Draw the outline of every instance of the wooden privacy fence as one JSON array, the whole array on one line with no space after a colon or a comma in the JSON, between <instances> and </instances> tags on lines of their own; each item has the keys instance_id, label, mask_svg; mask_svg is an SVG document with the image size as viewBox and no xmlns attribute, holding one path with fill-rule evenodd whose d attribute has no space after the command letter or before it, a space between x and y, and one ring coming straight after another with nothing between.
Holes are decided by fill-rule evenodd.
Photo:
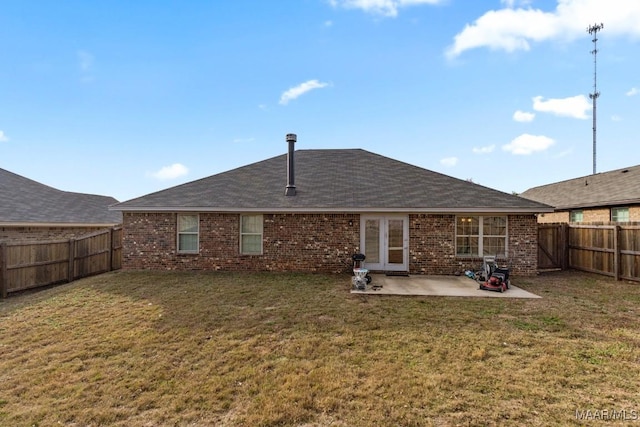
<instances>
[{"instance_id":1,"label":"wooden privacy fence","mask_svg":"<svg viewBox=\"0 0 640 427\"><path fill-rule=\"evenodd\" d=\"M640 281L640 225L619 223L606 225L594 224L541 224L538 228L538 257L540 269L553 268L572 268L596 273L613 277L617 280L622 279L636 281Z\"/></svg>"},{"instance_id":2,"label":"wooden privacy fence","mask_svg":"<svg viewBox=\"0 0 640 427\"><path fill-rule=\"evenodd\" d=\"M11 242L0 243L0 296L5 299L9 293L60 283L69 282L80 278L115 270L121 268L122 240L122 227L115 227L79 237L66 240Z\"/></svg>"},{"instance_id":3,"label":"wooden privacy fence","mask_svg":"<svg viewBox=\"0 0 640 427\"><path fill-rule=\"evenodd\" d=\"M568 224L538 224L538 270L562 269L566 269L568 260L568 244L567 240L568 236L567 228Z\"/></svg>"}]
</instances>

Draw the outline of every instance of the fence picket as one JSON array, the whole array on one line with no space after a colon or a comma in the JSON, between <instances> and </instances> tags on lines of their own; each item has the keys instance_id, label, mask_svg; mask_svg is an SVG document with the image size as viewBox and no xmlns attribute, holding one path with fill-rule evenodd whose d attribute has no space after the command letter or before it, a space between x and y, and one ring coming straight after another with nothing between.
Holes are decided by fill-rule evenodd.
<instances>
[{"instance_id":1,"label":"fence picket","mask_svg":"<svg viewBox=\"0 0 640 427\"><path fill-rule=\"evenodd\" d=\"M0 246L0 295L3 299L7 297L7 293L8 285L7 281L6 256L6 243L1 243Z\"/></svg>"},{"instance_id":2,"label":"fence picket","mask_svg":"<svg viewBox=\"0 0 640 427\"><path fill-rule=\"evenodd\" d=\"M81 277L102 273L120 268L122 227L115 227L109 229L92 233L67 240L4 242L0 245L0 296L5 299L9 293L65 282L70 282Z\"/></svg>"},{"instance_id":3,"label":"fence picket","mask_svg":"<svg viewBox=\"0 0 640 427\"><path fill-rule=\"evenodd\" d=\"M640 281L640 224L616 223L614 224L542 224L538 225L539 263L539 269L549 268L548 262L552 259L555 267L564 269L570 268L592 272L613 277L617 280L623 279L634 281ZM560 241L560 247L555 245Z\"/></svg>"}]
</instances>

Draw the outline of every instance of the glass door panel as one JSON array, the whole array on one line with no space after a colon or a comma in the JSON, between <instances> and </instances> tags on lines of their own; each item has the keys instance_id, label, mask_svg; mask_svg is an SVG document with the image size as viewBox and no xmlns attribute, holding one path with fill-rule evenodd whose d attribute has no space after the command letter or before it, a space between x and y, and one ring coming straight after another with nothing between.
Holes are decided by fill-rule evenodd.
<instances>
[{"instance_id":1,"label":"glass door panel","mask_svg":"<svg viewBox=\"0 0 640 427\"><path fill-rule=\"evenodd\" d=\"M375 264L380 263L380 219L367 219L365 223L365 236L364 253L366 257L365 262Z\"/></svg>"},{"instance_id":2,"label":"glass door panel","mask_svg":"<svg viewBox=\"0 0 640 427\"><path fill-rule=\"evenodd\" d=\"M387 231L388 235L387 250L387 262L391 264L404 264L404 219L389 219L387 222Z\"/></svg>"},{"instance_id":3,"label":"glass door panel","mask_svg":"<svg viewBox=\"0 0 640 427\"><path fill-rule=\"evenodd\" d=\"M408 217L392 216L373 216L367 216L362 218L361 227L361 248L366 257L365 262L365 266L372 270L403 271L408 271Z\"/></svg>"}]
</instances>

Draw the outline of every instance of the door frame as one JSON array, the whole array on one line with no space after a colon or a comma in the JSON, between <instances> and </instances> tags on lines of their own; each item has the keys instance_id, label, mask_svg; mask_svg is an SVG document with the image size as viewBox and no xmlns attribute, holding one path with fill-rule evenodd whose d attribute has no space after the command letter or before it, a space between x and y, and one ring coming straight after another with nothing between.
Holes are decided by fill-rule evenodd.
<instances>
[{"instance_id":1,"label":"door frame","mask_svg":"<svg viewBox=\"0 0 640 427\"><path fill-rule=\"evenodd\" d=\"M380 240L379 248L380 263L375 263L365 260L365 267L371 270L409 272L409 216L401 214L367 214L360 216L360 249L362 253L366 253L366 246L365 237L367 220L375 219L380 220ZM403 263L401 264L388 262L388 246L389 242L388 233L388 220L403 220Z\"/></svg>"}]
</instances>

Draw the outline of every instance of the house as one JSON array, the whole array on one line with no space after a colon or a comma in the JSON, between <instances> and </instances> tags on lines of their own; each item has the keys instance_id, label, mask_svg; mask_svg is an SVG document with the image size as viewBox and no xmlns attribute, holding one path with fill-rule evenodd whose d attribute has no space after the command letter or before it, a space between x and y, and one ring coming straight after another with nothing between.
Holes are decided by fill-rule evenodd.
<instances>
[{"instance_id":1,"label":"house","mask_svg":"<svg viewBox=\"0 0 640 427\"><path fill-rule=\"evenodd\" d=\"M555 213L541 213L538 217L539 223L565 223L572 222L576 223L640 221L640 165L586 176L532 188L522 193L521 196L531 200L540 202L555 207Z\"/></svg>"},{"instance_id":2,"label":"house","mask_svg":"<svg viewBox=\"0 0 640 427\"><path fill-rule=\"evenodd\" d=\"M491 254L510 264L513 274L533 275L537 268L537 234L536 213L553 211L549 206L431 171L360 149L295 150L296 135L288 134L288 153L242 167L117 204L111 208L123 212L123 269L226 270L337 272L348 270L352 254L363 252L366 256L366 266L372 271L401 272L416 274L451 274L480 266L483 254Z\"/></svg>"},{"instance_id":3,"label":"house","mask_svg":"<svg viewBox=\"0 0 640 427\"><path fill-rule=\"evenodd\" d=\"M66 239L77 235L120 224L122 220L121 212L109 211L108 206L119 202L111 197L61 191L0 168L0 241L6 240L49 239Z\"/></svg>"}]
</instances>

